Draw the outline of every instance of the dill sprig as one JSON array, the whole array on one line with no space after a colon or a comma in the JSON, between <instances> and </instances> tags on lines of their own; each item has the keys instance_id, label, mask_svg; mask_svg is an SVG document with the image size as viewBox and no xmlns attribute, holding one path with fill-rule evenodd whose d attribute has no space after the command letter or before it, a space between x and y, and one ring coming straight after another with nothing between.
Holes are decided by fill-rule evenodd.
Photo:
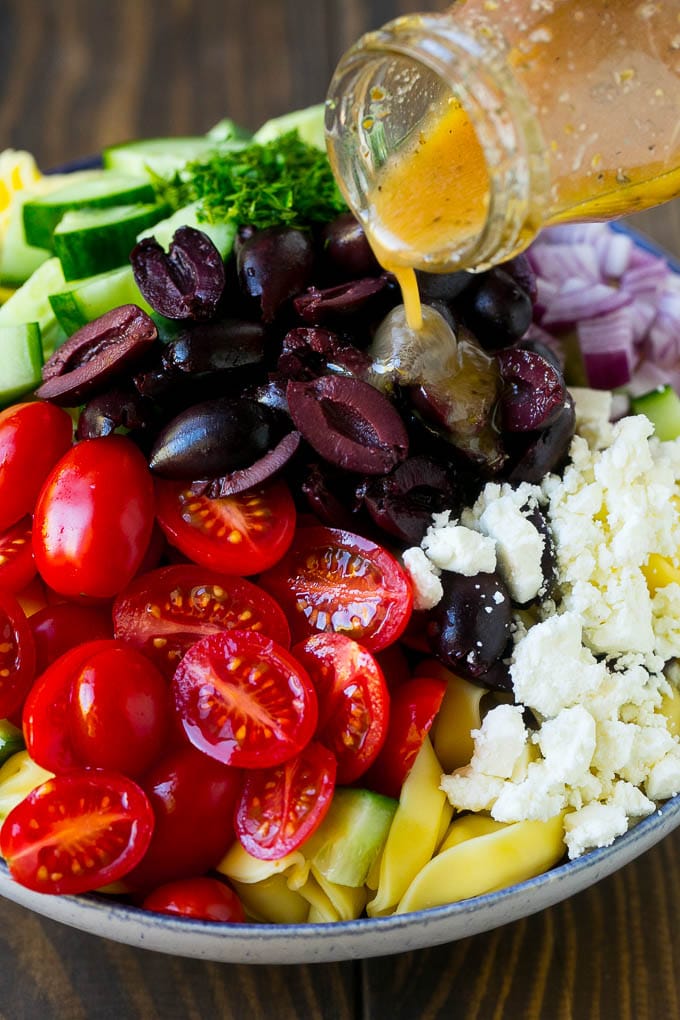
<instances>
[{"instance_id":1,"label":"dill sprig","mask_svg":"<svg viewBox=\"0 0 680 1020\"><path fill-rule=\"evenodd\" d=\"M328 222L347 208L334 179L326 154L303 141L295 129L264 144L252 143L240 148L220 149L207 158L189 164L182 173L169 180L156 183L157 190L173 207L199 200L198 219L211 223L229 221L261 229L278 224L304 228L316 223Z\"/></svg>"}]
</instances>

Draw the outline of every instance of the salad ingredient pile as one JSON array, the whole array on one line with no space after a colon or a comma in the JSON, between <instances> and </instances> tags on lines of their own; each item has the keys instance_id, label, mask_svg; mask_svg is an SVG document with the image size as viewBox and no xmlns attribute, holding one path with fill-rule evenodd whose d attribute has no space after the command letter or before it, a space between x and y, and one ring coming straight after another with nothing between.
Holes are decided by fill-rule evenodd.
<instances>
[{"instance_id":1,"label":"salad ingredient pile","mask_svg":"<svg viewBox=\"0 0 680 1020\"><path fill-rule=\"evenodd\" d=\"M0 850L14 879L41 893L106 892L143 907L213 920L332 921L415 910L503 888L611 840L680 789L676 657L680 655L680 402L670 385L640 396L640 379L665 367L656 355L676 289L670 269L605 226L592 235L548 234L533 251L486 273L418 274L425 329L409 329L394 277L381 271L358 224L344 208L320 145L320 109L266 124L253 139L226 121L205 138L140 141L107 149L104 170L11 192L0 241L16 287L0 309L0 506ZM584 340L586 316L600 330L610 304L550 316L568 288L553 277L570 260L609 277L637 325L627 356L625 410L646 410L615 422L607 380L620 370L620 358L593 360ZM644 290L631 284L641 266Z\"/></svg>"}]
</instances>

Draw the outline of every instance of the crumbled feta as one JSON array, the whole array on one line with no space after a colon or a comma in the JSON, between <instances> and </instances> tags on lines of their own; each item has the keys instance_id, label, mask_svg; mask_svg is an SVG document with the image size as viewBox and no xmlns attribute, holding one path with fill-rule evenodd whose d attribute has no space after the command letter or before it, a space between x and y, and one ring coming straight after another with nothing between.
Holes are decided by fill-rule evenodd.
<instances>
[{"instance_id":1,"label":"crumbled feta","mask_svg":"<svg viewBox=\"0 0 680 1020\"><path fill-rule=\"evenodd\" d=\"M439 569L453 571L471 577L481 572L490 573L496 569L496 549L493 539L487 538L475 531L449 520L441 522L441 515L437 515L440 519L440 523L429 527L420 545L432 563Z\"/></svg>"},{"instance_id":2,"label":"crumbled feta","mask_svg":"<svg viewBox=\"0 0 680 1020\"><path fill-rule=\"evenodd\" d=\"M523 717L522 709L518 706L500 705L487 713L479 730L472 730L472 736L475 742L475 749L471 763L472 769L503 779L510 779L523 752L527 741L527 732Z\"/></svg>"},{"instance_id":3,"label":"crumbled feta","mask_svg":"<svg viewBox=\"0 0 680 1020\"><path fill-rule=\"evenodd\" d=\"M611 422L613 403L613 394L608 390L598 390L582 387L570 387L569 391L574 402L576 429L579 435L585 438L591 448L596 449L602 449L609 445L612 439L612 426Z\"/></svg>"},{"instance_id":4,"label":"crumbled feta","mask_svg":"<svg viewBox=\"0 0 680 1020\"><path fill-rule=\"evenodd\" d=\"M503 495L486 507L479 519L479 526L482 532L495 541L499 571L513 599L520 604L529 602L536 597L544 583L542 564L545 541L544 537L519 509L510 495Z\"/></svg>"},{"instance_id":5,"label":"crumbled feta","mask_svg":"<svg viewBox=\"0 0 680 1020\"><path fill-rule=\"evenodd\" d=\"M419 610L425 610L435 607L443 596L443 589L439 576L439 571L429 559L420 547L412 547L405 550L402 556L402 561L412 583L414 595L414 609Z\"/></svg>"}]
</instances>

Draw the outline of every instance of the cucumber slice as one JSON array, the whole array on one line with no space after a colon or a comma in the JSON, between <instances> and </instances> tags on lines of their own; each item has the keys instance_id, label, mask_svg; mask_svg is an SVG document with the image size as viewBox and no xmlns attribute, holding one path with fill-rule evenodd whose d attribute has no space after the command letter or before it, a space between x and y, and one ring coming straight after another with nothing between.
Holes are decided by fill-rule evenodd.
<instances>
[{"instance_id":1,"label":"cucumber slice","mask_svg":"<svg viewBox=\"0 0 680 1020\"><path fill-rule=\"evenodd\" d=\"M105 168L128 174L149 176L150 174L167 177L182 169L187 163L205 158L223 144L209 136L158 138L134 141L116 145L106 148L103 153L103 163ZM245 144L234 140L234 145Z\"/></svg>"},{"instance_id":2,"label":"cucumber slice","mask_svg":"<svg viewBox=\"0 0 680 1020\"><path fill-rule=\"evenodd\" d=\"M152 228L147 229L139 235L138 240L144 237L152 236L167 250L177 229L182 226L190 226L200 230L209 236L224 259L232 252L237 230L236 224L232 222L212 223L203 222L198 219L198 210L200 205L198 201L176 211L173 215L159 222Z\"/></svg>"},{"instance_id":3,"label":"cucumber slice","mask_svg":"<svg viewBox=\"0 0 680 1020\"><path fill-rule=\"evenodd\" d=\"M143 177L124 176L95 170L89 172L89 177L68 184L46 195L41 195L26 202L22 211L26 241L33 246L54 250L53 236L56 227L67 212L74 210L146 203L154 203L156 194L151 183Z\"/></svg>"},{"instance_id":4,"label":"cucumber slice","mask_svg":"<svg viewBox=\"0 0 680 1020\"><path fill-rule=\"evenodd\" d=\"M40 384L43 359L40 329L36 322L17 325L0 325L0 407L5 407ZM2 751L2 745L0 739L0 756Z\"/></svg>"},{"instance_id":5,"label":"cucumber slice","mask_svg":"<svg viewBox=\"0 0 680 1020\"><path fill-rule=\"evenodd\" d=\"M50 258L37 269L33 274L0 308L0 325L23 325L27 323L37 322L40 330L44 356L46 360L67 337L59 324L49 301L49 295L62 288L65 282L60 263L57 258Z\"/></svg>"},{"instance_id":6,"label":"cucumber slice","mask_svg":"<svg viewBox=\"0 0 680 1020\"><path fill-rule=\"evenodd\" d=\"M315 147L325 152L326 150L324 121L325 113L325 104L318 104L269 120L262 125L254 135L253 141L260 144L269 142L283 134L293 130L297 130L302 140Z\"/></svg>"},{"instance_id":7,"label":"cucumber slice","mask_svg":"<svg viewBox=\"0 0 680 1020\"><path fill-rule=\"evenodd\" d=\"M233 141L247 142L252 141L252 133L229 118L223 118L218 122L206 133L206 137L217 143Z\"/></svg>"},{"instance_id":8,"label":"cucumber slice","mask_svg":"<svg viewBox=\"0 0 680 1020\"><path fill-rule=\"evenodd\" d=\"M135 304L151 315L152 310L141 294L136 284L131 266L128 265L80 280L71 282L49 297L50 304L61 326L68 335L114 308L126 304Z\"/></svg>"},{"instance_id":9,"label":"cucumber slice","mask_svg":"<svg viewBox=\"0 0 680 1020\"><path fill-rule=\"evenodd\" d=\"M61 262L65 280L76 280L104 272L126 264L139 232L159 221L168 211L168 206L160 204L114 206L101 209L78 209L65 213L54 231L54 248Z\"/></svg>"},{"instance_id":10,"label":"cucumber slice","mask_svg":"<svg viewBox=\"0 0 680 1020\"><path fill-rule=\"evenodd\" d=\"M8 720L0 720L0 765L4 764L5 761L15 753L24 749L25 747L22 731L15 726Z\"/></svg>"},{"instance_id":11,"label":"cucumber slice","mask_svg":"<svg viewBox=\"0 0 680 1020\"><path fill-rule=\"evenodd\" d=\"M665 385L645 394L631 399L631 408L635 414L643 414L647 416L654 426L655 434L660 441L674 440L680 436L680 398L671 385Z\"/></svg>"},{"instance_id":12,"label":"cucumber slice","mask_svg":"<svg viewBox=\"0 0 680 1020\"><path fill-rule=\"evenodd\" d=\"M351 887L359 887L364 885L372 865L383 849L392 821L398 805L397 801L365 789L339 788L335 792L331 806L319 829L302 848L305 856L327 881Z\"/></svg>"}]
</instances>

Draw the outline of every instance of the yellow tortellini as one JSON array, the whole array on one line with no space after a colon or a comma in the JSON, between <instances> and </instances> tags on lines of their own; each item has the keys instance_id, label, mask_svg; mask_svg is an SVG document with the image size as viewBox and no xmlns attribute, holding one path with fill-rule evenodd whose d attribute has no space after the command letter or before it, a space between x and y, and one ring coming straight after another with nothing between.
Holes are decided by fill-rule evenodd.
<instances>
[{"instance_id":1,"label":"yellow tortellini","mask_svg":"<svg viewBox=\"0 0 680 1020\"><path fill-rule=\"evenodd\" d=\"M42 768L30 759L28 753L24 750L16 753L9 758L0 769L0 824L4 821L11 810L19 803L34 789L52 777L52 773Z\"/></svg>"},{"instance_id":2,"label":"yellow tortellini","mask_svg":"<svg viewBox=\"0 0 680 1020\"><path fill-rule=\"evenodd\" d=\"M432 730L432 741L435 752L443 770L449 773L468 764L473 754L474 746L471 731L481 726L481 702L487 691L483 688L468 681L438 666L438 675L447 675L447 689Z\"/></svg>"}]
</instances>

